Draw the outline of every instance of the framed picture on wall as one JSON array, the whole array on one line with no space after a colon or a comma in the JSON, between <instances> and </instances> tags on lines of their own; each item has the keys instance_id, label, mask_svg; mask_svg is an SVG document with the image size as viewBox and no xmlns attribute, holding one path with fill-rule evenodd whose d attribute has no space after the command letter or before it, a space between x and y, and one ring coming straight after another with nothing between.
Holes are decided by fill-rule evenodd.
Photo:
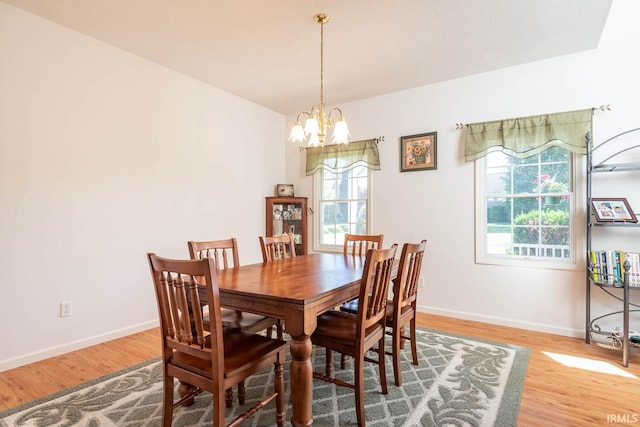
<instances>
[{"instance_id":1,"label":"framed picture on wall","mask_svg":"<svg viewBox=\"0 0 640 427\"><path fill-rule=\"evenodd\" d=\"M637 223L638 221L626 198L592 198L591 201L592 211L597 222L626 222Z\"/></svg>"},{"instance_id":2,"label":"framed picture on wall","mask_svg":"<svg viewBox=\"0 0 640 427\"><path fill-rule=\"evenodd\" d=\"M413 135L405 136L400 137L400 172L427 170L433 170L437 169L437 132L431 132Z\"/></svg>"}]
</instances>

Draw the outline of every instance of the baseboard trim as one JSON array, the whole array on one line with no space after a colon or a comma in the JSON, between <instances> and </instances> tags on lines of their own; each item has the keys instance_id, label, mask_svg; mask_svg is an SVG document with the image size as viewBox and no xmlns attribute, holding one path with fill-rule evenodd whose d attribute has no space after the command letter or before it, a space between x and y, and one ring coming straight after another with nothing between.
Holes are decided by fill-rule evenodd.
<instances>
[{"instance_id":1,"label":"baseboard trim","mask_svg":"<svg viewBox=\"0 0 640 427\"><path fill-rule=\"evenodd\" d=\"M115 339L123 337L160 326L158 319L146 322L94 336L52 347L35 352L0 361L0 372L43 360L49 358L94 345L103 343Z\"/></svg>"},{"instance_id":2,"label":"baseboard trim","mask_svg":"<svg viewBox=\"0 0 640 427\"><path fill-rule=\"evenodd\" d=\"M32 353L0 361L0 372L4 371L87 347L147 330L159 326L158 320L153 320L102 334L71 342ZM419 312L493 324L510 327L578 338L584 338L584 331L575 329L564 328L542 323L517 321L517 320L446 309L420 305L416 308Z\"/></svg>"},{"instance_id":3,"label":"baseboard trim","mask_svg":"<svg viewBox=\"0 0 640 427\"><path fill-rule=\"evenodd\" d=\"M499 317L482 315L475 313L464 312L460 311L443 309L429 306L416 306L419 312L468 320L522 329L535 331L576 338L584 338L585 334L584 330L580 330L560 327L553 325L541 323L521 321Z\"/></svg>"}]
</instances>

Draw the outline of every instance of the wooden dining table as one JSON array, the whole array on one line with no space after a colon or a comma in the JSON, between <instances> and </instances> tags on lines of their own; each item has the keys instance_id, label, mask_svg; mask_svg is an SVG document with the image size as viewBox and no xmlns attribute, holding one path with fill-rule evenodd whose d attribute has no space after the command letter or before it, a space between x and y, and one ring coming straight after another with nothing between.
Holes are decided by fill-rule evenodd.
<instances>
[{"instance_id":1,"label":"wooden dining table","mask_svg":"<svg viewBox=\"0 0 640 427\"><path fill-rule=\"evenodd\" d=\"M291 337L290 348L291 357L290 372L290 384L292 411L291 425L296 426L311 426L313 422L312 412L313 390L313 369L311 360L312 348L310 337L316 327L316 316L358 296L365 258L323 253L314 253L265 263L250 264L217 272L221 305L228 308L255 313L284 320L286 331Z\"/></svg>"}]
</instances>

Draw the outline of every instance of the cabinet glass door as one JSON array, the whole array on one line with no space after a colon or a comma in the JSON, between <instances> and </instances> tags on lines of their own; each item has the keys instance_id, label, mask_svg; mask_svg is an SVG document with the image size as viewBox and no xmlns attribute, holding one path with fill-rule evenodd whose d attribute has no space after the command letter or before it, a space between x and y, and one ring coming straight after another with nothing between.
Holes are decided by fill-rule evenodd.
<instances>
[{"instance_id":1,"label":"cabinet glass door","mask_svg":"<svg viewBox=\"0 0 640 427\"><path fill-rule=\"evenodd\" d=\"M296 250L296 254L301 255L306 254L306 211L306 198L299 198L295 197L289 198L267 198L267 235L276 236L289 233L293 235Z\"/></svg>"}]
</instances>

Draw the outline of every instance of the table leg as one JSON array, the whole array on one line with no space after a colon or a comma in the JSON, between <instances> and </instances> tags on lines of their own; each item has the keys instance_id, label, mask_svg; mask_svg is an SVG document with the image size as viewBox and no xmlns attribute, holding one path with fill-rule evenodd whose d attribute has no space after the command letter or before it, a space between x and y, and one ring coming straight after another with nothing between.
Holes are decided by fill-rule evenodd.
<instances>
[{"instance_id":1,"label":"table leg","mask_svg":"<svg viewBox=\"0 0 640 427\"><path fill-rule=\"evenodd\" d=\"M311 360L312 344L309 335L293 336L290 346L291 356L291 364L290 371L291 385L292 418L291 422L294 427L311 426L313 422L312 415L313 385L313 369Z\"/></svg>"}]
</instances>

